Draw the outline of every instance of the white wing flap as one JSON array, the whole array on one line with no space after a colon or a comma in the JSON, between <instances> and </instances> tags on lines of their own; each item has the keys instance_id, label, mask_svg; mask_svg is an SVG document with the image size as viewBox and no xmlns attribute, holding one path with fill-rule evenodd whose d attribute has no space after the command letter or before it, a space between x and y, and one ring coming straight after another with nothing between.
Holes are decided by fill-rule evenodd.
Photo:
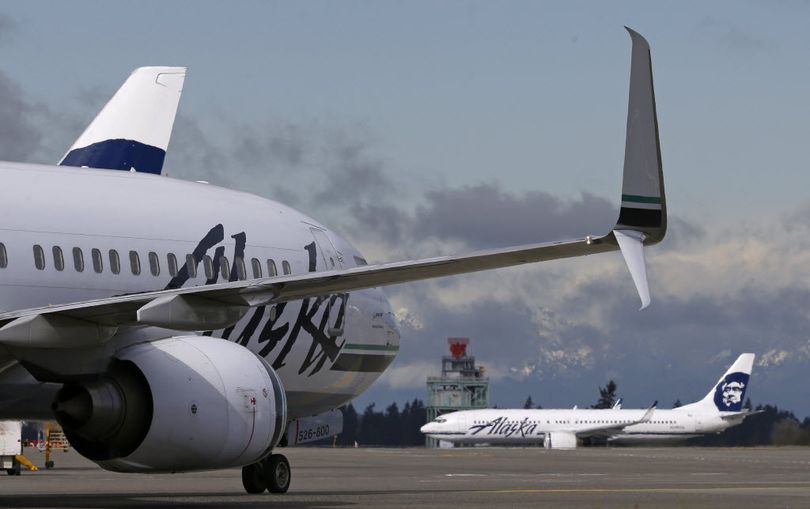
<instances>
[{"instance_id":1,"label":"white wing flap","mask_svg":"<svg viewBox=\"0 0 810 509\"><path fill-rule=\"evenodd\" d=\"M580 428L574 431L578 438L582 438L596 436L611 436L619 433L627 427L634 425L648 422L651 418L654 411L657 405L657 400L652 406L648 408L642 416L638 419L633 421L622 423L612 423L596 425L588 428Z\"/></svg>"}]
</instances>

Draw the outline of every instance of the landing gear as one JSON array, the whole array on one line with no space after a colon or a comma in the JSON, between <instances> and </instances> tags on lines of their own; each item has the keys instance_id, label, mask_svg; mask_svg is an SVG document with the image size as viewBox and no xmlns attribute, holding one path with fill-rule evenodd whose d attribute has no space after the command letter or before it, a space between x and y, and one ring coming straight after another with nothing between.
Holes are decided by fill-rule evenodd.
<instances>
[{"instance_id":1,"label":"landing gear","mask_svg":"<svg viewBox=\"0 0 810 509\"><path fill-rule=\"evenodd\" d=\"M287 493L291 479L291 469L288 460L284 455L278 454L274 454L263 461L265 481L268 489L271 493Z\"/></svg>"},{"instance_id":2,"label":"landing gear","mask_svg":"<svg viewBox=\"0 0 810 509\"><path fill-rule=\"evenodd\" d=\"M242 468L242 480L243 486L246 492L252 494L258 494L264 492L266 488L266 486L263 475L262 463L253 463L255 464L248 465Z\"/></svg>"},{"instance_id":3,"label":"landing gear","mask_svg":"<svg viewBox=\"0 0 810 509\"><path fill-rule=\"evenodd\" d=\"M249 465L242 468L242 480L243 486L247 493L254 494L258 494L267 490L272 493L286 493L289 487L291 479L291 470L290 465L286 457L280 454L273 454L260 462Z\"/></svg>"}]
</instances>

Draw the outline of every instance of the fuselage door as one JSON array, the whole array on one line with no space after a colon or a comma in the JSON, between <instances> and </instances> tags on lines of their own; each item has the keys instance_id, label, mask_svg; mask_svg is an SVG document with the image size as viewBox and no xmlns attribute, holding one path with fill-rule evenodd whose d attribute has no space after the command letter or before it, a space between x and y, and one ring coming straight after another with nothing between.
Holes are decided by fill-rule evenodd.
<instances>
[{"instance_id":1,"label":"fuselage door","mask_svg":"<svg viewBox=\"0 0 810 509\"><path fill-rule=\"evenodd\" d=\"M316 228L310 228L316 244L319 255L317 259L320 266L316 267L316 271L329 270L335 270L343 268L342 258L334 247L329 238L323 230Z\"/></svg>"}]
</instances>

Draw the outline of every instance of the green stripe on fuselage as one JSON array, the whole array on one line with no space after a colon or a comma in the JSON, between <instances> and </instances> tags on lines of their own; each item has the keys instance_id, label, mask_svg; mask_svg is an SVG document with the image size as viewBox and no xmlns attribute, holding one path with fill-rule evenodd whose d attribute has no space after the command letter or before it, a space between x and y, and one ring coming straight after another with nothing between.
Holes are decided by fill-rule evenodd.
<instances>
[{"instance_id":1,"label":"green stripe on fuselage","mask_svg":"<svg viewBox=\"0 0 810 509\"><path fill-rule=\"evenodd\" d=\"M346 350L362 350L385 351L398 351L400 346L396 345L369 344L362 344L346 343L343 348Z\"/></svg>"},{"instance_id":2,"label":"green stripe on fuselage","mask_svg":"<svg viewBox=\"0 0 810 509\"><path fill-rule=\"evenodd\" d=\"M661 197L650 197L646 196L634 195L622 194L622 201L640 203L661 204Z\"/></svg>"}]
</instances>

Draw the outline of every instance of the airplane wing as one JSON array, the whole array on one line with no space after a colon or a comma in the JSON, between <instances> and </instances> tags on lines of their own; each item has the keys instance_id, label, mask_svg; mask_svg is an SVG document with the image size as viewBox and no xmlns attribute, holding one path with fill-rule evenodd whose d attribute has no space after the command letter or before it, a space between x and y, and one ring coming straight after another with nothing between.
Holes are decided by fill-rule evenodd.
<instances>
[{"instance_id":1,"label":"airplane wing","mask_svg":"<svg viewBox=\"0 0 810 509\"><path fill-rule=\"evenodd\" d=\"M638 420L618 424L612 423L602 424L587 428L580 428L571 431L579 438L582 438L598 436L611 436L619 433L624 430L624 428L634 425L648 422L651 418L658 402L656 400L645 412Z\"/></svg>"},{"instance_id":2,"label":"airplane wing","mask_svg":"<svg viewBox=\"0 0 810 509\"><path fill-rule=\"evenodd\" d=\"M621 250L645 308L650 302L643 247L661 242L666 232L666 207L649 47L642 36L628 28L632 41L632 53L625 156L620 214L616 226L608 234L598 237L587 236L576 240L487 250L459 256L448 256L359 267L342 270L283 276L142 293L39 308L13 311L0 314L0 345L12 348L72 348L100 344L111 338L121 326L156 326L188 331L214 330L235 324L252 306L267 305L292 300L498 268Z\"/></svg>"}]
</instances>

